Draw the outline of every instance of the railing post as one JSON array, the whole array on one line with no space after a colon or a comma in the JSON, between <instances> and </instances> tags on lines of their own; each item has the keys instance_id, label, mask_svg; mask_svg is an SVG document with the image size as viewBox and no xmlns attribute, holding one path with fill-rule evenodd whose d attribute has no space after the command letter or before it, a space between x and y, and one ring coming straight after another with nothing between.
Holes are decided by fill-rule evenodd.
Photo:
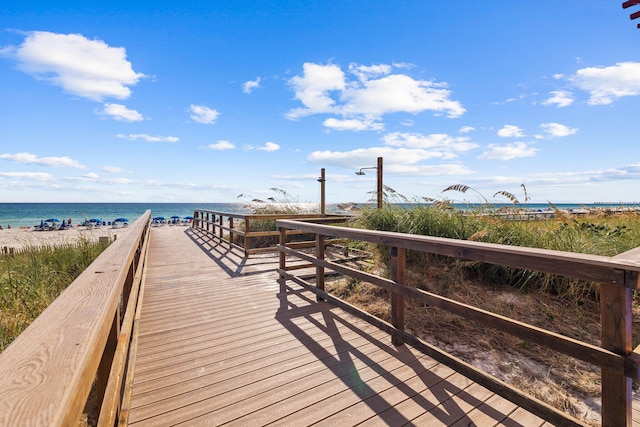
<instances>
[{"instance_id":1,"label":"railing post","mask_svg":"<svg viewBox=\"0 0 640 427\"><path fill-rule=\"evenodd\" d=\"M249 246L250 236L249 238L250 232L250 221L248 217L245 217L245 222L244 241L244 245L245 257L247 257L249 253L250 245Z\"/></svg>"},{"instance_id":2,"label":"railing post","mask_svg":"<svg viewBox=\"0 0 640 427\"><path fill-rule=\"evenodd\" d=\"M632 289L621 284L612 284L602 283L600 289L601 311L601 347L623 356L628 356L632 351ZM632 379L619 372L613 372L603 367L602 372L602 427L632 427ZM636 275L635 281L639 280Z\"/></svg>"},{"instance_id":3,"label":"railing post","mask_svg":"<svg viewBox=\"0 0 640 427\"><path fill-rule=\"evenodd\" d=\"M397 284L404 285L405 279L405 266L406 252L405 248L391 247L390 249L391 263L391 279ZM391 294L391 321L393 326L401 330L404 330L405 322L405 308L404 295L394 292ZM392 344L396 346L404 344L403 340L395 336L392 336Z\"/></svg>"},{"instance_id":4,"label":"railing post","mask_svg":"<svg viewBox=\"0 0 640 427\"><path fill-rule=\"evenodd\" d=\"M229 241L230 243L234 243L234 236L233 232L234 224L234 219L233 217L229 217L229 229L230 227L229 234Z\"/></svg>"},{"instance_id":5,"label":"railing post","mask_svg":"<svg viewBox=\"0 0 640 427\"><path fill-rule=\"evenodd\" d=\"M210 214L208 211L206 214L206 231L209 232L210 226Z\"/></svg>"},{"instance_id":6,"label":"railing post","mask_svg":"<svg viewBox=\"0 0 640 427\"><path fill-rule=\"evenodd\" d=\"M286 280L284 276L284 272L286 271L286 255L283 251L279 251L279 266L280 272L278 282L280 286L280 293L286 292ZM279 227L279 243L282 247L286 246L286 229L283 227Z\"/></svg>"},{"instance_id":7,"label":"railing post","mask_svg":"<svg viewBox=\"0 0 640 427\"><path fill-rule=\"evenodd\" d=\"M319 260L325 260L325 235L317 234L316 237L316 258ZM325 290L325 271L324 267L320 266L316 266L316 288L323 291ZM317 294L316 300L319 301L325 300Z\"/></svg>"},{"instance_id":8,"label":"railing post","mask_svg":"<svg viewBox=\"0 0 640 427\"><path fill-rule=\"evenodd\" d=\"M223 216L224 215L220 214L219 223L219 236L222 241L223 239L223 229L224 221Z\"/></svg>"}]
</instances>

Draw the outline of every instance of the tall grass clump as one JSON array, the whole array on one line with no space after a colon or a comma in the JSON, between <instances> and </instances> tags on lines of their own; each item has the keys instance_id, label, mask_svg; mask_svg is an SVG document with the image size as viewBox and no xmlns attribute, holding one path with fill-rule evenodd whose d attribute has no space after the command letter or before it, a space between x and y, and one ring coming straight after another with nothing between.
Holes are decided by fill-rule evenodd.
<instances>
[{"instance_id":1,"label":"tall grass clump","mask_svg":"<svg viewBox=\"0 0 640 427\"><path fill-rule=\"evenodd\" d=\"M580 215L558 212L555 219L524 220L503 219L498 215L474 212L468 213L426 205L409 208L386 204L382 209L366 208L360 209L350 225L359 228L477 241L500 244L608 256L612 256L640 246L640 217L637 213ZM531 271L477 262L472 262L410 251L407 255L408 263L421 263L426 265L435 263L446 264L448 268L455 267L468 274L494 285L509 285L529 291L539 290L574 298L597 297L598 284L574 280ZM386 253L381 251L380 256L384 262L387 258Z\"/></svg>"},{"instance_id":2,"label":"tall grass clump","mask_svg":"<svg viewBox=\"0 0 640 427\"><path fill-rule=\"evenodd\" d=\"M82 238L77 244L65 244L60 246L44 247L32 247L16 255L0 256L0 353L77 277L87 268L108 245L108 242L93 242Z\"/></svg>"},{"instance_id":3,"label":"tall grass clump","mask_svg":"<svg viewBox=\"0 0 640 427\"><path fill-rule=\"evenodd\" d=\"M252 215L291 215L304 213L303 205L294 197L284 190L276 188L270 188L270 191L274 192L275 196L270 197L265 200L253 198L249 203L244 206L244 210L248 211ZM276 232L276 219L251 219L248 231L245 223L238 225L243 231L260 232ZM251 248L275 246L279 240L279 236L265 236L263 237L253 237L251 240ZM244 238L238 235L235 244L244 245ZM246 195L242 194L237 197L246 197Z\"/></svg>"}]
</instances>

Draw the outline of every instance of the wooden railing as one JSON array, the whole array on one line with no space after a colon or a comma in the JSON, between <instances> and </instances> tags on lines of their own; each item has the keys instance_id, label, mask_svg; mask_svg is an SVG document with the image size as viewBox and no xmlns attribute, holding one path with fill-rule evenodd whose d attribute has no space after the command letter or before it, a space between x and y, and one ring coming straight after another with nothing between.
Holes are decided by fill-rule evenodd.
<instances>
[{"instance_id":1,"label":"wooden railing","mask_svg":"<svg viewBox=\"0 0 640 427\"><path fill-rule=\"evenodd\" d=\"M98 425L113 426L118 422L121 406L126 410L128 389L124 383L130 384L131 374L127 370L130 353L135 351L135 345L131 346L137 326L136 310L140 302L140 290L149 234L150 212L146 211L131 227L128 233L115 241L17 338L0 355L0 426L65 426L78 425L93 387L97 406L100 410Z\"/></svg>"},{"instance_id":2,"label":"wooden railing","mask_svg":"<svg viewBox=\"0 0 640 427\"><path fill-rule=\"evenodd\" d=\"M334 222L345 222L349 217L333 214L249 214L231 213L208 210L195 210L192 227L205 231L211 236L227 241L233 246L243 251L246 257L252 254L268 252L276 252L279 232L276 228L275 221L281 219L306 219L318 221L328 220ZM272 238L274 242L257 248L256 241L260 238L265 239ZM286 235L291 236L300 235L304 233L297 230L289 230ZM251 230L255 223L259 225L260 230ZM299 247L309 246L304 242L297 242ZM264 229L266 225L270 225L269 229Z\"/></svg>"},{"instance_id":3,"label":"wooden railing","mask_svg":"<svg viewBox=\"0 0 640 427\"><path fill-rule=\"evenodd\" d=\"M540 401L405 331L404 299L410 298L447 311L526 340L593 364L601 368L602 388L602 425L607 427L632 426L632 379L639 378L640 346L632 351L632 292L639 288L640 248L612 257L589 255L407 234L354 229L279 219L277 225L281 234L280 245L279 281L283 292L288 289L285 281L289 280L317 294L318 298L330 301L390 333L394 345L406 343L454 369L483 386L557 426L569 426L584 425L580 421ZM405 255L407 250L411 250L547 273L600 283L601 319L601 346L596 346L435 294L405 285ZM391 324L349 304L325 291L324 282L326 269L391 290ZM373 243L389 247L391 258L391 278L384 278L326 260L324 256L326 241L328 237ZM286 231L295 229L316 235L315 256L289 247L286 242ZM287 266L287 256L304 260L315 266L315 284L293 273L296 267Z\"/></svg>"}]
</instances>

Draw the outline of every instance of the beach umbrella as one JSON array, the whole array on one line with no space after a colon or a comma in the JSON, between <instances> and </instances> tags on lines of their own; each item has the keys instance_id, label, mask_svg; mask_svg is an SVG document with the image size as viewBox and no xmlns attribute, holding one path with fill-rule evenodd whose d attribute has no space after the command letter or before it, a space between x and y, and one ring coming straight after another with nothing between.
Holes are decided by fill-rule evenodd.
<instances>
[{"instance_id":1,"label":"beach umbrella","mask_svg":"<svg viewBox=\"0 0 640 427\"><path fill-rule=\"evenodd\" d=\"M89 219L89 222L102 222L102 219L100 218L93 218Z\"/></svg>"},{"instance_id":2,"label":"beach umbrella","mask_svg":"<svg viewBox=\"0 0 640 427\"><path fill-rule=\"evenodd\" d=\"M46 222L60 222L60 219L56 218L50 218L46 220L44 221Z\"/></svg>"},{"instance_id":3,"label":"beach umbrella","mask_svg":"<svg viewBox=\"0 0 640 427\"><path fill-rule=\"evenodd\" d=\"M127 218L119 217L121 218L117 218L113 221L116 222L128 222L128 219Z\"/></svg>"},{"instance_id":4,"label":"beach umbrella","mask_svg":"<svg viewBox=\"0 0 640 427\"><path fill-rule=\"evenodd\" d=\"M173 215L172 217L171 215L171 219L176 219L181 218L177 215Z\"/></svg>"}]
</instances>

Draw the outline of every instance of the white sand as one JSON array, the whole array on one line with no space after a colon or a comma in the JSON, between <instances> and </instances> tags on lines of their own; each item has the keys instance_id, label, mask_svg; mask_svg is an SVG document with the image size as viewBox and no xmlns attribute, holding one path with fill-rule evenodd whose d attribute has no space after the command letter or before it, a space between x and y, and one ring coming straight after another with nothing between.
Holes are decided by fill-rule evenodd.
<instances>
[{"instance_id":1,"label":"white sand","mask_svg":"<svg viewBox=\"0 0 640 427\"><path fill-rule=\"evenodd\" d=\"M52 246L76 243L82 239L86 239L92 241L98 241L100 237L119 238L130 231L129 227L114 228L110 226L95 227L97 228L75 227L70 229L59 231L35 231L30 228L16 229L16 228L0 230L0 251L6 251L6 248L14 248L14 250L19 250L30 247L48 246Z\"/></svg>"}]
</instances>

